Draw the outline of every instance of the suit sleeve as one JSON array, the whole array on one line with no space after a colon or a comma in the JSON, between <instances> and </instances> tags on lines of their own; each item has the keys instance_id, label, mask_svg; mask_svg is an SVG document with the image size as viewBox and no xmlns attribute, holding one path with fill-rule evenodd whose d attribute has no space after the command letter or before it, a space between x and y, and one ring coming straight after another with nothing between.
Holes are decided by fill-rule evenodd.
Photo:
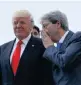
<instances>
[{"instance_id":1,"label":"suit sleeve","mask_svg":"<svg viewBox=\"0 0 81 85\"><path fill-rule=\"evenodd\" d=\"M52 46L48 47L45 51L43 57L44 57L49 60L54 64L58 66L60 68L64 68L69 65L71 64L69 63L72 63L77 57L77 56L81 55L81 36L77 37L79 38L75 38L71 41L66 49L62 51L58 51L56 47ZM80 33L80 35L81 35L81 34Z\"/></svg>"}]
</instances>

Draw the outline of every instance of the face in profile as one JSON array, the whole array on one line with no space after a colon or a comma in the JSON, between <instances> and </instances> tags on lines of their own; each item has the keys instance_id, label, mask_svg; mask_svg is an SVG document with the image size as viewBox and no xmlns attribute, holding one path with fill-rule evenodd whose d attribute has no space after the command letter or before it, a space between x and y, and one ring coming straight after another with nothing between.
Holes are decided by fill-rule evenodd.
<instances>
[{"instance_id":1,"label":"face in profile","mask_svg":"<svg viewBox=\"0 0 81 85\"><path fill-rule=\"evenodd\" d=\"M58 38L57 38L59 33L58 30L59 32L59 27L58 23L53 24L50 22L46 20L45 20L43 21L42 22L42 26L43 28L51 39L52 41L57 42Z\"/></svg>"},{"instance_id":2,"label":"face in profile","mask_svg":"<svg viewBox=\"0 0 81 85\"><path fill-rule=\"evenodd\" d=\"M22 39L26 38L30 33L32 29L32 26L31 21L29 17L14 17L13 20L13 26L14 32L17 38Z\"/></svg>"},{"instance_id":3,"label":"face in profile","mask_svg":"<svg viewBox=\"0 0 81 85\"><path fill-rule=\"evenodd\" d=\"M40 38L40 33L35 29L32 30L32 35L38 38Z\"/></svg>"}]
</instances>

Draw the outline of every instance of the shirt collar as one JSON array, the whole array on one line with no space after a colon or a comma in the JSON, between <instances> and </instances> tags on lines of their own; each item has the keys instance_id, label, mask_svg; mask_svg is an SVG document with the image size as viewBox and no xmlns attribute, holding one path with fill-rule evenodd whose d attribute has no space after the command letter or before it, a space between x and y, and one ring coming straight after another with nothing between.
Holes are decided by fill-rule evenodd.
<instances>
[{"instance_id":1,"label":"shirt collar","mask_svg":"<svg viewBox=\"0 0 81 85\"><path fill-rule=\"evenodd\" d=\"M27 44L29 41L31 37L31 33L30 32L29 36L22 40L23 44L26 45L27 45ZM18 43L19 39L17 37L16 40L16 45Z\"/></svg>"},{"instance_id":2,"label":"shirt collar","mask_svg":"<svg viewBox=\"0 0 81 85\"><path fill-rule=\"evenodd\" d=\"M59 43L63 43L63 42L65 38L69 32L70 31L66 31L65 33L59 41Z\"/></svg>"}]
</instances>

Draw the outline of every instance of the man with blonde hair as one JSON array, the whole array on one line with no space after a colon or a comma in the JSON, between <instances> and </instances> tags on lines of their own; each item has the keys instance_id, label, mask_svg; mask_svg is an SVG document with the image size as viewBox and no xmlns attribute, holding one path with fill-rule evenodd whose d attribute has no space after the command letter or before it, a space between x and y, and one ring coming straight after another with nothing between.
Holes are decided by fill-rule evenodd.
<instances>
[{"instance_id":1,"label":"man with blonde hair","mask_svg":"<svg viewBox=\"0 0 81 85\"><path fill-rule=\"evenodd\" d=\"M14 40L4 44L0 47L0 53L1 51L0 60L0 76L1 74L0 78L2 79L1 83L3 83L0 85L52 85L52 81L51 68L51 64L47 61L44 59L43 59L42 55L45 49L42 43L41 39L36 38L31 35L31 33L33 26L33 19L30 13L26 10L22 10L15 12L12 19L14 33L16 37Z\"/></svg>"}]
</instances>

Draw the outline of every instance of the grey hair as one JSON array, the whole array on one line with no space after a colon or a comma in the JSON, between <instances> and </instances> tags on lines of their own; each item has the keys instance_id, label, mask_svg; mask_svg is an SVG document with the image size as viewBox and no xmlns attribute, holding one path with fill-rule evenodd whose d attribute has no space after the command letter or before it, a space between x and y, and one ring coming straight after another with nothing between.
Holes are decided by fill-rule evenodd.
<instances>
[{"instance_id":1,"label":"grey hair","mask_svg":"<svg viewBox=\"0 0 81 85\"><path fill-rule=\"evenodd\" d=\"M53 23L54 25L57 21L60 22L61 26L63 29L63 30L67 31L68 29L68 22L67 18L65 14L59 11L53 11L55 12L51 12L44 15L41 19L43 22L43 20L47 20Z\"/></svg>"}]
</instances>

